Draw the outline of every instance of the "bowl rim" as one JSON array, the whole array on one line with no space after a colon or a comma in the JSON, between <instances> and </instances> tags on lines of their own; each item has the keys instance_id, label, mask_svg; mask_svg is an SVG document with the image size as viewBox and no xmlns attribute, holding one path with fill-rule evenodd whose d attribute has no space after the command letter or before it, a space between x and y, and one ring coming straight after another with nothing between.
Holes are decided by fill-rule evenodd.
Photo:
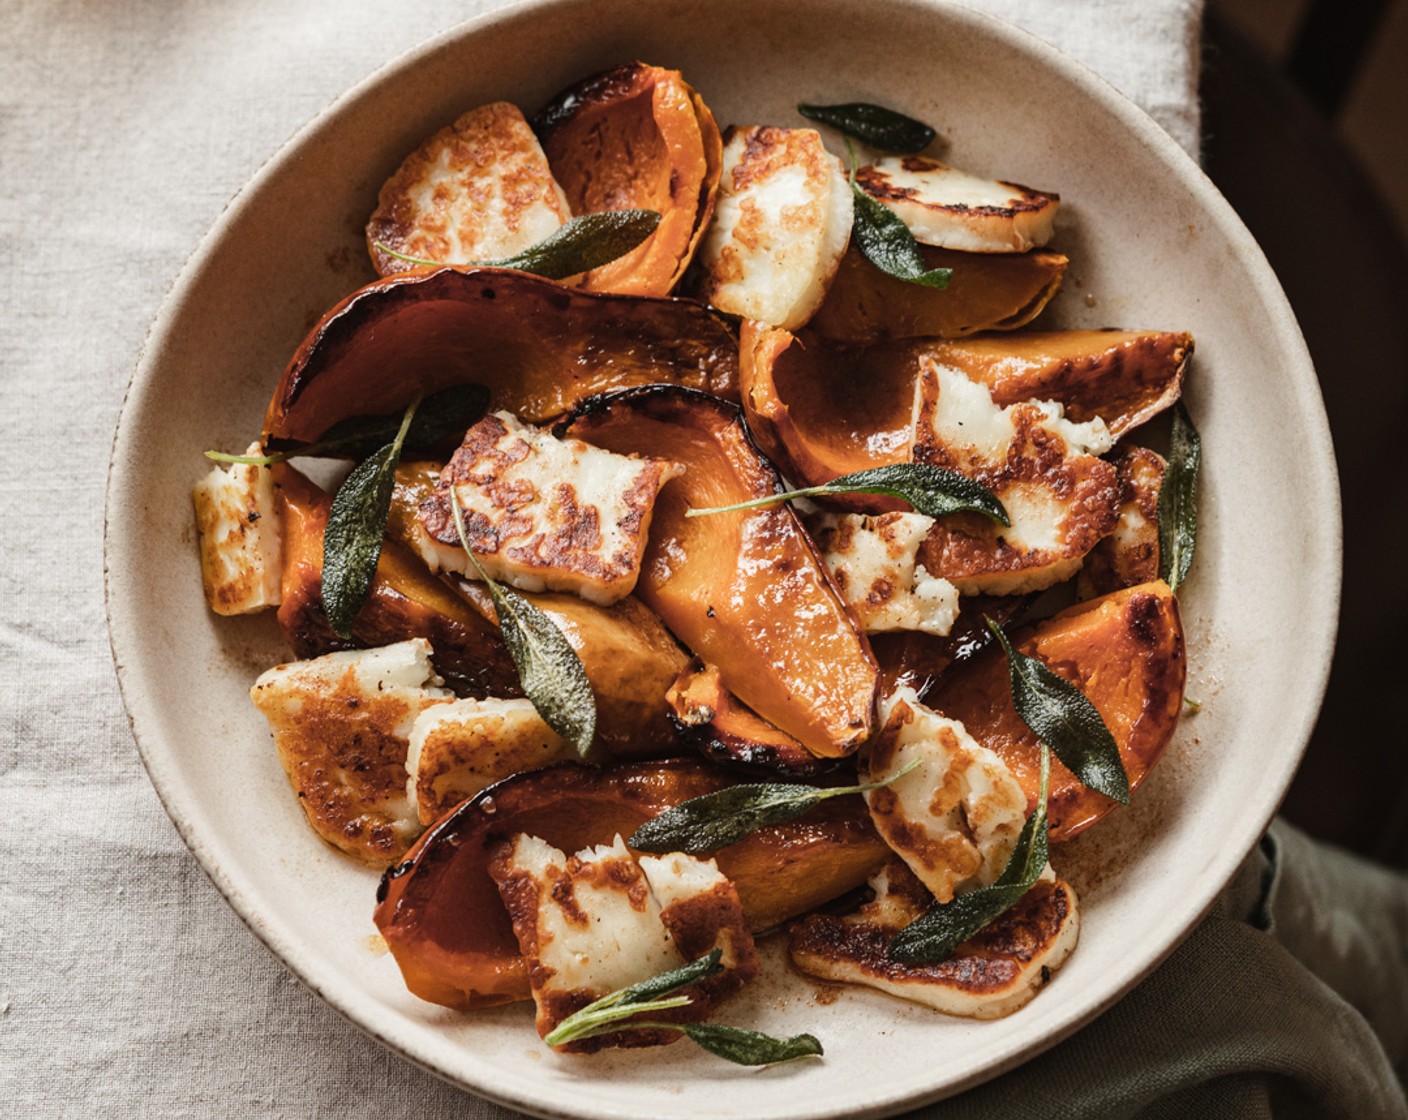
<instances>
[{"instance_id":1,"label":"bowl rim","mask_svg":"<svg viewBox=\"0 0 1408 1120\"><path fill-rule=\"evenodd\" d=\"M211 255L266 183L281 174L309 141L389 80L456 42L547 9L577 6L589 0L518 0L449 27L394 57L351 86L288 137L235 193L184 262L148 330L124 394L111 448L104 506L103 564L105 616L119 690L139 755L162 806L199 866L244 924L300 982L362 1032L424 1070L497 1104L545 1117L635 1120L635 1113L591 1102L570 1110L504 1086L473 1084L428 1054L413 1039L377 1023L354 987L287 942L248 897L232 870L221 865L204 840L199 814L192 811L195 795L163 755L155 702L125 656L141 639L123 596L124 570L113 558L134 553L135 540L119 510L141 464L131 445L135 417L150 403L151 370L160 363L164 340L180 316L187 294L202 281ZM821 1109L814 1118L885 1116L963 1091L1025 1063L1093 1021L1166 960L1214 906L1218 895L1270 824L1302 759L1326 690L1338 624L1342 577L1343 535L1338 477L1328 423L1310 355L1287 299L1262 250L1205 172L1162 127L1104 78L1039 37L999 17L946 0L887 0L892 6L934 14L1003 41L1099 103L1141 142L1182 170L1209 224L1244 248L1244 262L1274 320L1270 325L1295 364L1293 376L1305 380L1308 427L1314 439L1303 450L1321 484L1318 544L1334 582L1297 622L1305 646L1324 653L1298 700L1297 750L1286 754L1280 770L1266 777L1266 810L1244 818L1206 868L1205 890L1189 894L1164 944L1127 979L1036 1043L991 1055L961 1078L925 1090L901 1092L860 1110Z\"/></svg>"}]
</instances>

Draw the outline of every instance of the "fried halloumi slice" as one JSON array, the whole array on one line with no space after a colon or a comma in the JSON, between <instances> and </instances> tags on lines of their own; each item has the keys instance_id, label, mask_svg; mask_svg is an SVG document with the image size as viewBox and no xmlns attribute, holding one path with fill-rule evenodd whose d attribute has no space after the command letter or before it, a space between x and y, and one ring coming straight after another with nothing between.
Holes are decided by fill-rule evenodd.
<instances>
[{"instance_id":1,"label":"fried halloumi slice","mask_svg":"<svg viewBox=\"0 0 1408 1120\"><path fill-rule=\"evenodd\" d=\"M574 439L556 439L548 432L521 423L503 411L485 417L467 432L464 441L445 468L435 494L422 503L419 516L428 536L417 545L432 570L449 570L476 580L480 572L460 545L448 491L453 484L463 511L467 539L478 563L489 576L527 591L570 591L594 603L609 605L629 595L637 582L656 495L667 482L683 473L684 468L672 462L614 454Z\"/></svg>"},{"instance_id":2,"label":"fried halloumi slice","mask_svg":"<svg viewBox=\"0 0 1408 1120\"><path fill-rule=\"evenodd\" d=\"M950 632L959 611L959 593L951 582L931 575L917 560L918 549L934 526L934 519L917 513L892 512L878 515L820 513L807 519L806 523L827 568L846 602L852 607L866 632L921 631L943 637Z\"/></svg>"},{"instance_id":3,"label":"fried halloumi slice","mask_svg":"<svg viewBox=\"0 0 1408 1120\"><path fill-rule=\"evenodd\" d=\"M915 386L913 460L964 473L987 486L1004 503L1012 523L1002 528L978 514L957 514L938 520L920 549L919 560L929 572L952 582L962 594L1018 594L1047 588L1077 573L1086 554L1115 527L1119 497L1115 467L1097 457L1112 445L1108 429L1099 416L1080 424L1066 420L1059 403L1029 400L1004 407L995 403L988 387L952 367L925 356Z\"/></svg>"},{"instance_id":4,"label":"fried halloumi slice","mask_svg":"<svg viewBox=\"0 0 1408 1120\"><path fill-rule=\"evenodd\" d=\"M1004 869L1027 816L1026 794L999 757L973 740L961 724L924 707L911 687L896 689L880 706L884 724L863 758L859 773L863 782L886 781L917 760L920 765L903 777L864 795L877 831L940 902L946 902L965 889L990 885Z\"/></svg>"},{"instance_id":5,"label":"fried halloumi slice","mask_svg":"<svg viewBox=\"0 0 1408 1120\"><path fill-rule=\"evenodd\" d=\"M1060 196L1019 185L981 178L925 157L912 155L884 157L875 164L857 170L856 183L902 219L917 241L932 246L979 253L1020 253L1046 244L1051 238Z\"/></svg>"},{"instance_id":6,"label":"fried halloumi slice","mask_svg":"<svg viewBox=\"0 0 1408 1120\"><path fill-rule=\"evenodd\" d=\"M569 1015L603 996L684 964L719 947L724 973L686 989L692 1004L650 1016L657 1021L683 1022L703 1020L720 1000L757 974L758 958L734 888L713 863L677 853L637 863L621 839L568 856L538 837L519 834L494 853L489 869L498 886L528 968L540 1036L546 1036ZM670 1042L680 1036L668 1030L620 1031L562 1046L563 1051L590 1052L609 1046L645 1046Z\"/></svg>"},{"instance_id":7,"label":"fried halloumi slice","mask_svg":"<svg viewBox=\"0 0 1408 1120\"><path fill-rule=\"evenodd\" d=\"M1164 459L1152 450L1131 445L1123 448L1114 461L1120 493L1118 520L1110 535L1099 542L1085 559L1078 583L1080 598L1094 598L1158 579L1160 558L1159 543L1158 502L1166 464Z\"/></svg>"},{"instance_id":8,"label":"fried halloumi slice","mask_svg":"<svg viewBox=\"0 0 1408 1120\"><path fill-rule=\"evenodd\" d=\"M314 659L277 666L260 676L251 690L252 701L268 721L285 770L314 831L347 854L384 864L403 855L422 828L406 789L406 762L409 738L415 719L427 708L453 699L453 694L442 687L430 664L430 642L417 638L374 649L331 653Z\"/></svg>"},{"instance_id":9,"label":"fried halloumi slice","mask_svg":"<svg viewBox=\"0 0 1408 1120\"><path fill-rule=\"evenodd\" d=\"M802 972L824 980L862 985L954 1015L986 1020L1004 1017L1029 1002L1072 952L1079 938L1079 915L1076 895L1069 885L1047 872L1019 902L937 964L913 965L891 960L886 952L892 936L926 911L933 899L903 863L896 860L885 865L870 882L875 898L847 917L813 914L794 927L789 945L793 961Z\"/></svg>"},{"instance_id":10,"label":"fried halloumi slice","mask_svg":"<svg viewBox=\"0 0 1408 1120\"><path fill-rule=\"evenodd\" d=\"M720 188L714 219L702 245L702 295L718 310L789 329L805 323L819 307L849 242L853 213L852 194L840 160L826 151L816 130L767 127L732 128L726 133Z\"/></svg>"},{"instance_id":11,"label":"fried halloumi slice","mask_svg":"<svg viewBox=\"0 0 1408 1120\"><path fill-rule=\"evenodd\" d=\"M377 243L408 256L450 264L505 259L552 235L571 216L569 205L530 126L515 106L499 101L470 111L426 140L383 186L365 233L376 271L384 276L418 267L378 248Z\"/></svg>"},{"instance_id":12,"label":"fried halloumi slice","mask_svg":"<svg viewBox=\"0 0 1408 1120\"><path fill-rule=\"evenodd\" d=\"M452 808L488 786L520 772L534 770L577 757L575 750L546 724L528 699L464 699L427 708L417 717L411 731L406 762L408 795L417 808L420 822L428 826Z\"/></svg>"},{"instance_id":13,"label":"fried halloumi slice","mask_svg":"<svg viewBox=\"0 0 1408 1120\"><path fill-rule=\"evenodd\" d=\"M272 472L269 467L232 463L228 469L217 466L193 487L192 495L199 534L202 580L208 604L216 614L227 615L253 613L281 603L282 535ZM258 456L262 452L257 440L245 453Z\"/></svg>"}]
</instances>

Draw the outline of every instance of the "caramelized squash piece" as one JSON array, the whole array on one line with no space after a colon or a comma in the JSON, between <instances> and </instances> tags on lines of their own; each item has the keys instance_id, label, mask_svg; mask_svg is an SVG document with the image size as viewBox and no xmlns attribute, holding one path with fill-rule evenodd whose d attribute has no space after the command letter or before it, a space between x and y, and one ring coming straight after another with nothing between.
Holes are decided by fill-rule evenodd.
<instances>
[{"instance_id":1,"label":"caramelized squash piece","mask_svg":"<svg viewBox=\"0 0 1408 1120\"><path fill-rule=\"evenodd\" d=\"M667 808L740 780L692 758L598 770L571 763L510 778L466 802L426 833L402 863L388 870L379 887L374 918L414 995L460 1010L528 999L528 977L511 924L488 868L497 843L522 832L538 837L562 851L573 852L626 835ZM720 869L735 885L751 930L765 930L859 886L885 859L888 852L871 826L861 799L834 798L797 821L760 830L715 855Z\"/></svg>"},{"instance_id":2,"label":"caramelized squash piece","mask_svg":"<svg viewBox=\"0 0 1408 1120\"><path fill-rule=\"evenodd\" d=\"M428 395L455 385L482 384L491 391L490 409L506 409L525 421L538 422L559 416L590 395L642 384L671 383L736 399L736 341L722 318L694 302L587 293L512 269L444 269L397 275L369 284L342 300L309 333L287 366L263 420L265 436L314 441L338 421L354 416L394 414L420 393Z\"/></svg>"},{"instance_id":3,"label":"caramelized squash piece","mask_svg":"<svg viewBox=\"0 0 1408 1120\"><path fill-rule=\"evenodd\" d=\"M585 275L585 290L653 296L668 295L688 266L714 210L722 162L722 138L711 111L678 72L634 61L587 79L560 93L540 113L534 122L552 171L575 215L621 209L648 209L662 214L659 226L644 243L620 258Z\"/></svg>"},{"instance_id":4,"label":"caramelized squash piece","mask_svg":"<svg viewBox=\"0 0 1408 1120\"><path fill-rule=\"evenodd\" d=\"M1178 720L1186 676L1183 634L1176 599L1163 581L1154 581L1076 606L1011 636L1014 647L1045 662L1052 671L1078 686L1097 709L1118 744L1132 791L1138 788L1171 740ZM932 709L960 722L977 742L999 754L1022 786L1032 808L1039 789L1040 751L1038 740L1012 707L1007 662L1000 648L991 646L945 676L925 701ZM1055 756L1051 762L1049 821L1052 842L1067 840L1104 817L1118 803L1081 785Z\"/></svg>"},{"instance_id":5,"label":"caramelized squash piece","mask_svg":"<svg viewBox=\"0 0 1408 1120\"><path fill-rule=\"evenodd\" d=\"M920 632L911 632L871 635L870 640L882 674L881 696L890 696L898 686L913 688L921 701L949 667L968 659L994 640L984 621L985 617L993 619L1004 627L1031 604L1035 596L973 596L962 599L959 614L949 635L942 637Z\"/></svg>"},{"instance_id":6,"label":"caramelized squash piece","mask_svg":"<svg viewBox=\"0 0 1408 1120\"><path fill-rule=\"evenodd\" d=\"M719 667L723 685L756 712L822 758L851 754L869 737L873 722L878 672L868 646L793 511L785 505L695 518L686 517L686 509L722 506L769 495L781 489L775 470L754 450L737 408L704 394L673 388L647 388L613 395L587 405L566 427L568 434L623 454L636 453L685 465L685 474L662 489L636 593L684 644L704 660Z\"/></svg>"},{"instance_id":7,"label":"caramelized squash piece","mask_svg":"<svg viewBox=\"0 0 1408 1120\"><path fill-rule=\"evenodd\" d=\"M836 343L865 343L877 340L922 337L956 338L987 330L1010 330L1030 323L1056 294L1069 261L1064 255L1043 249L1024 253L973 253L920 245L926 268L952 268L950 285L941 290L905 282L882 273L853 246L845 254L825 299L810 325L819 336Z\"/></svg>"}]
</instances>

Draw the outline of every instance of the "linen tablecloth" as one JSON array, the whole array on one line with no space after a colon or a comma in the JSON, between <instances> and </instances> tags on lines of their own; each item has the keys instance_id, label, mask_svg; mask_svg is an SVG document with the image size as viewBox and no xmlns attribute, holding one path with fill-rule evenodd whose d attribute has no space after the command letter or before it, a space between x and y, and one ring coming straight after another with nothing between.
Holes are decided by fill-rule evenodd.
<instances>
[{"instance_id":1,"label":"linen tablecloth","mask_svg":"<svg viewBox=\"0 0 1408 1120\"><path fill-rule=\"evenodd\" d=\"M510 1114L442 1083L369 1040L306 991L240 923L186 851L148 784L121 708L110 660L102 606L102 506L108 453L123 393L149 324L179 268L225 204L292 132L349 86L420 40L498 5L492 2L204 0L7 0L0 52L0 257L6 289L1 329L4 447L0 636L3 783L0 792L0 1107L5 1116L505 1117ZM1024 25L1104 74L1196 154L1199 0L987 0L978 7Z\"/></svg>"}]
</instances>

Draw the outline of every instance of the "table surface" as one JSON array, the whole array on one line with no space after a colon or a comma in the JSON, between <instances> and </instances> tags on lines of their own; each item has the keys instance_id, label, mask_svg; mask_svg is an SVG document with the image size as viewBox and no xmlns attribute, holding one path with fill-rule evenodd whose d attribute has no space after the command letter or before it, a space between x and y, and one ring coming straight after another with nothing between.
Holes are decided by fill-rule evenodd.
<instances>
[{"instance_id":1,"label":"table surface","mask_svg":"<svg viewBox=\"0 0 1408 1120\"><path fill-rule=\"evenodd\" d=\"M363 1035L303 988L244 927L204 876L165 816L139 762L112 673L102 602L102 507L112 432L149 324L184 261L229 200L287 138L341 92L416 43L501 4L444 0L346 0L335 8L308 0L127 0L6 0L7 34L0 43L0 272L7 288L0 328L4 428L13 468L2 478L0 656L9 686L0 693L0 858L0 1096L11 1115L469 1116L513 1115L434 1079ZM973 6L1021 24L1105 75L1196 154L1200 0L986 0ZM26 469L31 460L46 468L37 483ZM61 508L84 516L54 520Z\"/></svg>"}]
</instances>

